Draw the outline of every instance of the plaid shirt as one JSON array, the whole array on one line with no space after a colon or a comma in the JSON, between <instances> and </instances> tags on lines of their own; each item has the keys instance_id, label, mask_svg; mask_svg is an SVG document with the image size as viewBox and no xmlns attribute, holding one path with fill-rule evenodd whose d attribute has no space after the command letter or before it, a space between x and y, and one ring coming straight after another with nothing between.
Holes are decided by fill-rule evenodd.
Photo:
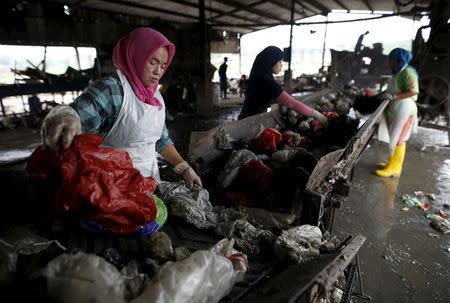
<instances>
[{"instance_id":1,"label":"plaid shirt","mask_svg":"<svg viewBox=\"0 0 450 303\"><path fill-rule=\"evenodd\" d=\"M86 88L80 96L76 98L70 106L76 110L80 116L83 133L94 133L105 137L113 126L119 114L122 105L124 93L122 85L117 74L113 74L109 76L98 80ZM169 136L166 125L164 125L163 131L161 137L156 143L156 150L159 152L173 143Z\"/></svg>"}]
</instances>

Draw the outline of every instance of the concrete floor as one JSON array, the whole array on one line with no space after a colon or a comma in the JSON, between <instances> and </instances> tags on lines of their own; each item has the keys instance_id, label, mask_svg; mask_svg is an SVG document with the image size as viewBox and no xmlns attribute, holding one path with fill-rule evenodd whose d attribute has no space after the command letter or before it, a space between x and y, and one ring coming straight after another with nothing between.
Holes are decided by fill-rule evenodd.
<instances>
[{"instance_id":1,"label":"concrete floor","mask_svg":"<svg viewBox=\"0 0 450 303\"><path fill-rule=\"evenodd\" d=\"M387 149L386 145L373 140L363 154L355 169L349 199L344 205L342 209L337 211L333 232L343 239L349 234L361 233L368 238L359 255L364 283L365 293L372 297L372 302L450 302L450 235L443 235L431 228L421 209L411 208L406 212L400 209L405 206L401 200L402 194L410 194L419 190L436 194L436 199L431 206L434 210L441 208L444 203L450 204L450 152L449 148L433 149L424 153L419 150L425 145L434 144L448 145L446 133L434 130L419 128L419 132L409 141L403 174L400 179L383 179L372 174L375 164L385 159ZM174 121L168 122L169 132L181 154L186 155L190 132L206 130L235 119L240 111L239 102L223 103L213 119L202 119L189 115L177 115ZM0 160L10 158L20 152L25 154L39 142L39 132L27 129L0 131ZM438 238L430 237L428 233L437 234Z\"/></svg>"},{"instance_id":2,"label":"concrete floor","mask_svg":"<svg viewBox=\"0 0 450 303\"><path fill-rule=\"evenodd\" d=\"M341 211L337 212L333 231L342 238L346 235L360 233L368 237L359 254L366 293L372 297L374 302L450 302L450 239L450 235L443 235L429 226L429 220L424 216L424 212L417 208L411 208L406 212L401 209L406 206L400 196L420 190L436 194L436 199L431 205L431 209L438 210L445 204L450 204L450 149L442 148L438 151L434 148L428 148L433 151L420 152L423 146L431 144L448 144L446 132L420 128L418 133L409 140L402 175L399 179L390 179L380 178L371 173L378 162L385 160L387 149L387 145L372 139L370 146L365 150L355 169L349 199ZM430 237L429 233L436 234L439 238Z\"/></svg>"}]
</instances>

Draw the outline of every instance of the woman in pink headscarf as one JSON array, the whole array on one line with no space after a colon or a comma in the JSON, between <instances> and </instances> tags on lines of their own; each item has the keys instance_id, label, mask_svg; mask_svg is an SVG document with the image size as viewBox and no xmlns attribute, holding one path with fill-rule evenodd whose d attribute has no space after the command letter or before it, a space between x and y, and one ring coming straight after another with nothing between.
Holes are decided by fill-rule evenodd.
<instances>
[{"instance_id":1,"label":"woman in pink headscarf","mask_svg":"<svg viewBox=\"0 0 450 303\"><path fill-rule=\"evenodd\" d=\"M57 149L60 142L65 149L69 147L75 135L82 133L94 133L104 136L103 145L128 151L135 167L145 176L152 176L160 180L156 156L156 150L173 166L176 173L183 176L188 187L192 188L195 184L202 186L201 180L191 167L178 153L169 137L165 122L165 107L163 98L157 90L158 84L160 79L172 61L175 51L175 46L165 37L160 33L150 28L138 28L120 39L114 49L113 60L117 68L116 73L98 80L92 84L71 104L58 106L49 113L42 124L41 133L44 144L53 149Z\"/></svg>"}]
</instances>

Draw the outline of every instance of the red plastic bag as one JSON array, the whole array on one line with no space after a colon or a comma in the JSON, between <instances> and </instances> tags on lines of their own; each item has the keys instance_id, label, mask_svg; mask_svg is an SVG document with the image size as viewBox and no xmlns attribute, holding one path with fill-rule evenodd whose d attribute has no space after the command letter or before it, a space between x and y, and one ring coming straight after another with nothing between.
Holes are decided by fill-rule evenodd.
<instances>
[{"instance_id":1,"label":"red plastic bag","mask_svg":"<svg viewBox=\"0 0 450 303\"><path fill-rule=\"evenodd\" d=\"M339 116L339 114L335 112L323 112L322 114L329 120L333 120L338 118Z\"/></svg>"},{"instance_id":2,"label":"red plastic bag","mask_svg":"<svg viewBox=\"0 0 450 303\"><path fill-rule=\"evenodd\" d=\"M56 152L39 146L33 153L27 163L27 172L33 177L43 182L56 177L58 181L58 187L54 201L54 207L56 211L65 212L76 214L82 219L93 220L114 233L125 234L134 233L139 227L152 221L156 215L156 204L151 194L156 188L156 180L152 177L143 177L137 169L133 168L132 161L127 152L117 149L100 147L102 140L100 136L89 134L83 134L75 137L70 148Z\"/></svg>"},{"instance_id":3,"label":"red plastic bag","mask_svg":"<svg viewBox=\"0 0 450 303\"><path fill-rule=\"evenodd\" d=\"M256 151L260 153L267 152L273 153L277 150L277 146L282 140L282 134L277 130L273 128L266 128L259 136L255 147Z\"/></svg>"},{"instance_id":4,"label":"red plastic bag","mask_svg":"<svg viewBox=\"0 0 450 303\"><path fill-rule=\"evenodd\" d=\"M322 129L322 125L319 120L312 120L310 123L310 125L314 132L317 132L321 130Z\"/></svg>"},{"instance_id":5,"label":"red plastic bag","mask_svg":"<svg viewBox=\"0 0 450 303\"><path fill-rule=\"evenodd\" d=\"M257 160L252 160L240 168L237 176L236 180L241 188L263 194L268 192L271 188L273 183L273 178L274 174L271 168L270 168L261 162Z\"/></svg>"}]
</instances>

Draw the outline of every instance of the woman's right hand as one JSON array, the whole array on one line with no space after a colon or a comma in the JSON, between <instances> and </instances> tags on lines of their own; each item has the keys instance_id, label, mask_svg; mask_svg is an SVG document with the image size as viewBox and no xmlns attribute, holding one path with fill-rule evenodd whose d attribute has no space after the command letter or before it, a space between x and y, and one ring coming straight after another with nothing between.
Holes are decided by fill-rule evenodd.
<instances>
[{"instance_id":1,"label":"woman's right hand","mask_svg":"<svg viewBox=\"0 0 450 303\"><path fill-rule=\"evenodd\" d=\"M50 113L45 118L41 127L41 137L44 145L54 150L58 150L60 143L64 148L68 148L76 135L81 134L81 122L78 114L72 107L65 105L60 105L51 110Z\"/></svg>"},{"instance_id":2,"label":"woman's right hand","mask_svg":"<svg viewBox=\"0 0 450 303\"><path fill-rule=\"evenodd\" d=\"M182 161L182 162L175 166L174 168L174 172L183 177L185 181L188 188L192 190L194 186L195 185L199 185L197 186L202 187L202 183L200 178L193 169L187 162L188 161Z\"/></svg>"}]
</instances>

